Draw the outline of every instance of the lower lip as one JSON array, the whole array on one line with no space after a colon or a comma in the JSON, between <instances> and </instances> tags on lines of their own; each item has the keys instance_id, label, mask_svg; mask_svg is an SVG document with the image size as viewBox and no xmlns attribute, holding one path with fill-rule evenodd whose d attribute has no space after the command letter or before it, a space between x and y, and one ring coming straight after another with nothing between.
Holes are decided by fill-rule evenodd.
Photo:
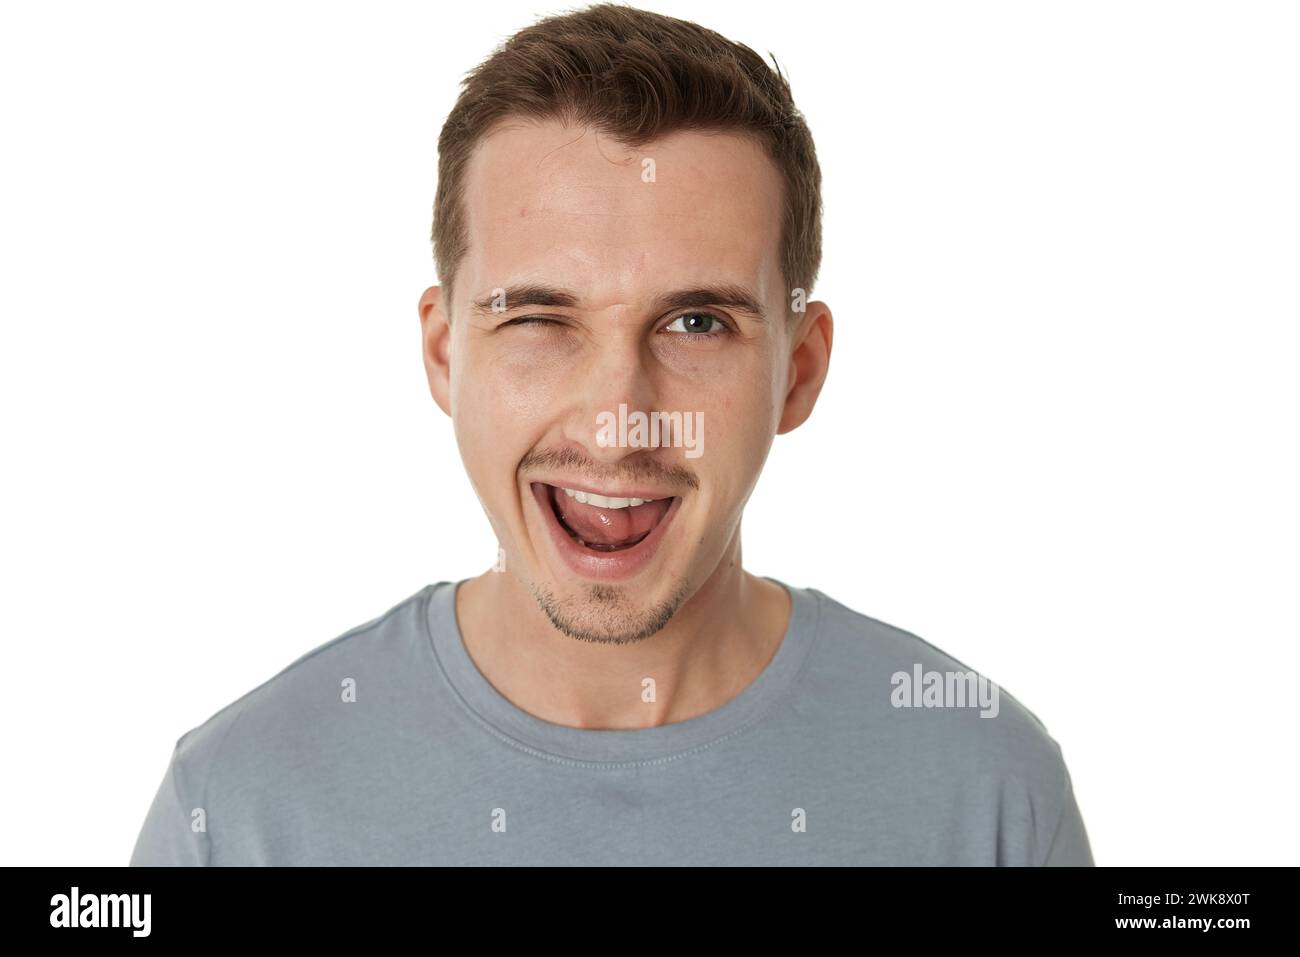
<instances>
[{"instance_id":1,"label":"lower lip","mask_svg":"<svg viewBox=\"0 0 1300 957\"><path fill-rule=\"evenodd\" d=\"M613 581L631 578L644 568L655 554L681 504L681 497L675 497L662 519L642 540L632 547L612 552L599 552L583 547L560 525L549 498L548 486L540 483L531 483L531 490L560 557L574 573L584 578Z\"/></svg>"}]
</instances>

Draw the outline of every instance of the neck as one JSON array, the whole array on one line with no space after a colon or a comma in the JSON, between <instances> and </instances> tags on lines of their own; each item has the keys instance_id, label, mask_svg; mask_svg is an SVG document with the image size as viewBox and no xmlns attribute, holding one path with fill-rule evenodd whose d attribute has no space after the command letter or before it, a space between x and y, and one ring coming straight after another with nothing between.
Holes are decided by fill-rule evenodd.
<instances>
[{"instance_id":1,"label":"neck","mask_svg":"<svg viewBox=\"0 0 1300 957\"><path fill-rule=\"evenodd\" d=\"M514 705L540 719L564 726L589 729L636 729L687 720L718 708L752 684L775 654L785 634L790 616L789 596L781 586L742 570L738 535L710 577L659 632L633 644L613 645L576 640L554 629L524 584L509 574L489 572L463 583L457 592L456 613L466 650L483 676ZM653 679L653 696L646 688L646 678Z\"/></svg>"}]
</instances>

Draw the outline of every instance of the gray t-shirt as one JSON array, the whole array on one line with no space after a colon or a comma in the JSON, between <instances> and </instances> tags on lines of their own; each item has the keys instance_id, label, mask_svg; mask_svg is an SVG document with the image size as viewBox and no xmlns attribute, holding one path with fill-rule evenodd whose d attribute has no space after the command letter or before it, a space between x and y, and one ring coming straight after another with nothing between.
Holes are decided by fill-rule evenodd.
<instances>
[{"instance_id":1,"label":"gray t-shirt","mask_svg":"<svg viewBox=\"0 0 1300 957\"><path fill-rule=\"evenodd\" d=\"M792 588L792 617L786 636L760 676L737 696L701 717L637 730L578 729L546 722L516 707L480 674L462 643L454 608L455 582L427 585L382 615L318 647L179 738L133 851L131 865L1093 865L1090 846L1060 747L1034 715L1003 690L996 695L996 711L972 694L954 707L959 681L948 681L949 698L927 673L975 673L940 650L907 632L850 610L817 590Z\"/></svg>"}]
</instances>

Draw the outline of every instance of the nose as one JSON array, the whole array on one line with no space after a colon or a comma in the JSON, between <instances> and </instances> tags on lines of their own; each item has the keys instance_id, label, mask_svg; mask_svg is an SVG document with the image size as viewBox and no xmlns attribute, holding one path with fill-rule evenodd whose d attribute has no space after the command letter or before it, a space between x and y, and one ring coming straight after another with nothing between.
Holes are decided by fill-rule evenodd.
<instances>
[{"instance_id":1,"label":"nose","mask_svg":"<svg viewBox=\"0 0 1300 957\"><path fill-rule=\"evenodd\" d=\"M622 438L617 423L636 410L651 412L658 395L652 361L647 347L633 330L625 330L591 347L587 360L574 373L572 410L566 418L565 437L582 448L593 461L603 464L614 464L642 449L619 443ZM607 428L612 419L615 428Z\"/></svg>"}]
</instances>

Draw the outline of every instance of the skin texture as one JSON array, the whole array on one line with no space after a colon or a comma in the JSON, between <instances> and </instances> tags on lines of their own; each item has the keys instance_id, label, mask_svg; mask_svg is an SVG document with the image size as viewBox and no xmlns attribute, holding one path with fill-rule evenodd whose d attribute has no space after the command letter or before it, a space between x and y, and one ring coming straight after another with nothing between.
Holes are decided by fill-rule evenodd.
<instances>
[{"instance_id":1,"label":"skin texture","mask_svg":"<svg viewBox=\"0 0 1300 957\"><path fill-rule=\"evenodd\" d=\"M753 682L779 648L791 613L785 589L741 569L741 516L774 439L807 420L826 375L832 340L831 311L819 301L788 321L790 295L778 264L781 176L758 146L736 134L682 132L632 151L593 130L521 119L499 126L483 141L469 168L466 197L470 244L449 303L434 285L419 300L424 363L433 399L451 417L466 470L505 554L505 572L487 571L459 588L456 611L467 650L484 676L515 705L546 721L579 728L638 728L685 720L721 706ZM539 477L555 484L602 489L648 486L683 500L654 556L635 576L611 583L584 579L561 561L530 487ZM597 442L597 416L622 404L633 410L703 412L704 454L687 459L682 448L602 448ZM658 311L654 300L670 290L725 283L746 287L762 303L766 319L720 305ZM470 302L521 282L539 282L575 291L577 306L506 304L507 311L483 314ZM702 313L717 317L692 323L715 334L703 335L673 320ZM642 700L645 677L655 679L655 701ZM646 156L655 162L654 182L642 179ZM539 315L551 322L510 322Z\"/></svg>"}]
</instances>

